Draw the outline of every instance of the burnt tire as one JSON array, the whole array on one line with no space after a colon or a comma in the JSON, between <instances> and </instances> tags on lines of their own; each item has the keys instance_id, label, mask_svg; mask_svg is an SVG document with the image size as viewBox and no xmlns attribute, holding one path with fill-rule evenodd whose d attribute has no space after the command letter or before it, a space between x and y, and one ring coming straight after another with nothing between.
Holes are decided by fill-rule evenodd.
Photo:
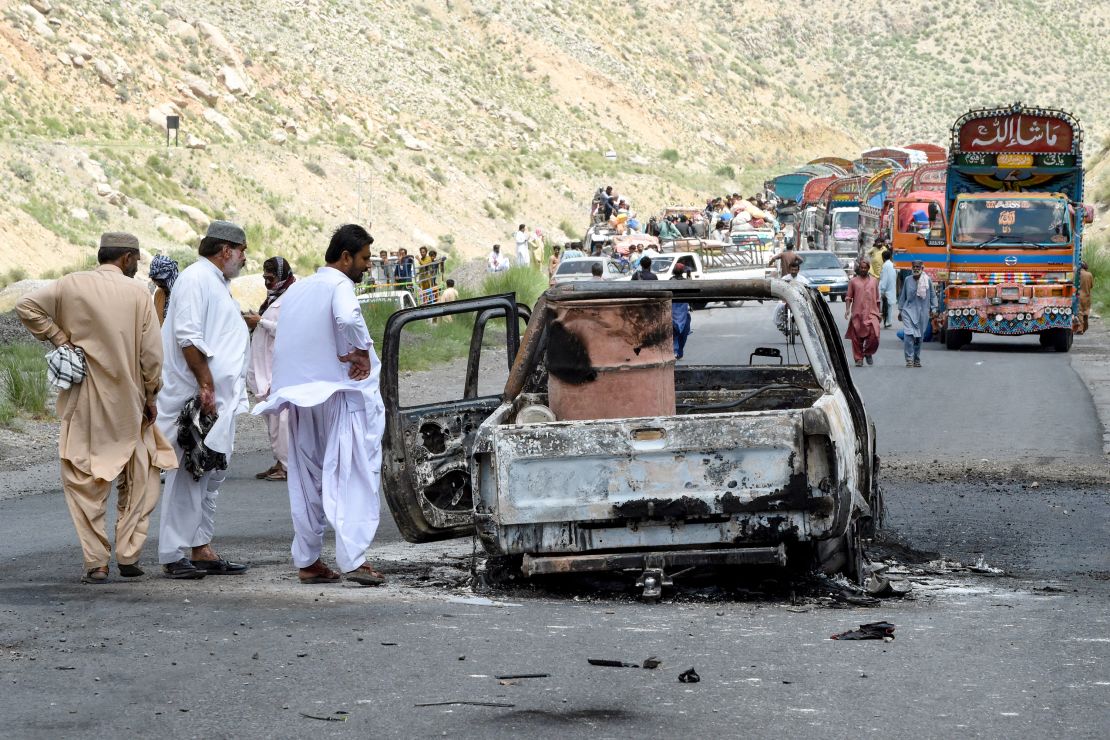
<instances>
[{"instance_id":1,"label":"burnt tire","mask_svg":"<svg viewBox=\"0 0 1110 740\"><path fill-rule=\"evenodd\" d=\"M853 521L844 535L833 539L818 541L814 549L817 570L827 575L841 573L856 583L862 583L865 561L858 523Z\"/></svg>"}]
</instances>

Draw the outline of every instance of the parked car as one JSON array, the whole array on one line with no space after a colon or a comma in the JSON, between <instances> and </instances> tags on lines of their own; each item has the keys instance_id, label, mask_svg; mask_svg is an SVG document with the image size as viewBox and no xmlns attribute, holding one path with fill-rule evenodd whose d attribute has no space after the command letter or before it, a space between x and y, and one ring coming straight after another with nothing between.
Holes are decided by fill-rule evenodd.
<instances>
[{"instance_id":1,"label":"parked car","mask_svg":"<svg viewBox=\"0 0 1110 740\"><path fill-rule=\"evenodd\" d=\"M383 464L384 493L400 531L412 543L478 535L484 549L504 566L529 576L556 573L636 570L646 598L656 597L673 572L693 567L792 563L862 579L866 569L859 541L879 524L882 506L874 428L852 379L840 334L827 304L815 293L777 280L578 282L552 288L536 303L521 339L518 321L530 316L511 293L418 308L393 314L386 326L381 381L386 411ZM776 347L740 346L745 338L732 333L719 344L743 356L735 364L674 364L670 300L729 303L748 311L764 310L759 301L785 301L799 329L798 348L785 356ZM459 400L400 406L398 355L405 324L456 313L475 317L465 391ZM486 325L494 319L502 327L511 370L501 394L477 395Z\"/></svg>"},{"instance_id":2,"label":"parked car","mask_svg":"<svg viewBox=\"0 0 1110 740\"><path fill-rule=\"evenodd\" d=\"M552 285L569 282L593 279L592 271L593 265L600 263L603 269L602 280L618 280L626 277L619 265L607 257L582 257L578 258L565 258L559 265L551 281Z\"/></svg>"},{"instance_id":3,"label":"parked car","mask_svg":"<svg viewBox=\"0 0 1110 740\"><path fill-rule=\"evenodd\" d=\"M830 301L843 300L846 294L849 280L849 276L842 264L841 257L830 251L811 250L798 252L803 261L799 269L800 274L804 275L811 285L823 295L828 297Z\"/></svg>"}]
</instances>

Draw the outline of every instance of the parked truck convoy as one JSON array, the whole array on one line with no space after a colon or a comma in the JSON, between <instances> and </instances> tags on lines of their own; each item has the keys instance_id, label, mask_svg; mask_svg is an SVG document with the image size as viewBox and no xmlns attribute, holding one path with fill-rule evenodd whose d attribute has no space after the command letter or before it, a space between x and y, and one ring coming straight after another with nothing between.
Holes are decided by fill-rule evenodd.
<instances>
[{"instance_id":1,"label":"parked truck convoy","mask_svg":"<svg viewBox=\"0 0 1110 740\"><path fill-rule=\"evenodd\" d=\"M941 295L942 335L948 349L960 349L977 333L1013 336L1036 334L1042 344L1067 353L1072 343L1072 320L1078 309L1078 267L1081 256L1083 225L1090 222L1092 210L1083 205L1082 132L1077 121L1067 112L1016 105L1006 108L973 110L958 119L952 128L944 198L947 227L943 243L932 235L922 241L933 250L904 258L930 260ZM945 246L943 266L936 247Z\"/></svg>"}]
</instances>

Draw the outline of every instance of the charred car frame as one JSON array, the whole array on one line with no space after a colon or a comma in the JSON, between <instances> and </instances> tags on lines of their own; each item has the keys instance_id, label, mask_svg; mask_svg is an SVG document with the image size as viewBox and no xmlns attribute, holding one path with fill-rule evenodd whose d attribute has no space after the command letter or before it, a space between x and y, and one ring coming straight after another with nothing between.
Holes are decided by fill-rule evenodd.
<instances>
[{"instance_id":1,"label":"charred car frame","mask_svg":"<svg viewBox=\"0 0 1110 740\"><path fill-rule=\"evenodd\" d=\"M878 527L882 511L874 428L852 379L839 333L828 307L817 292L770 280L569 284L550 289L530 312L510 294L405 310L394 314L387 324L381 381L387 416L383 460L384 492L403 536L414 543L477 535L488 554L515 557L525 575L596 570L639 570L646 596L657 596L672 569L706 565L788 564L863 578L861 541ZM664 355L670 352L670 302L784 301L794 315L806 361L787 365L775 348L758 348L744 365L673 365L673 412L646 416L607 408L600 418L561 420L549 409L557 380L568 380L566 343L580 340L557 307L612 303L618 307L644 299L665 301L667 322L627 356L631 363L641 361L650 344ZM471 315L474 324L463 399L401 408L398 365L402 329L408 322L461 314ZM501 395L479 396L482 351L491 319L496 319L512 366ZM581 373L569 381L585 389L600 376ZM632 368L619 359L604 370L618 374Z\"/></svg>"}]
</instances>

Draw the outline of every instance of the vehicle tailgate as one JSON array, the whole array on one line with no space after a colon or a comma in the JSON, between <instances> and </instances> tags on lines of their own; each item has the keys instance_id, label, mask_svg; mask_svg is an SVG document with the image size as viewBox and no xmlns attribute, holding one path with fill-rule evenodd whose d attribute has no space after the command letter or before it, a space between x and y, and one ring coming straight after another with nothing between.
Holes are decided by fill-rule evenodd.
<instances>
[{"instance_id":1,"label":"vehicle tailgate","mask_svg":"<svg viewBox=\"0 0 1110 740\"><path fill-rule=\"evenodd\" d=\"M802 438L800 412L747 413L568 422L520 426L499 426L493 431L491 448L497 481L497 519L503 525L557 522L582 522L628 518L683 518L783 508L784 497L807 496L799 451Z\"/></svg>"}]
</instances>

